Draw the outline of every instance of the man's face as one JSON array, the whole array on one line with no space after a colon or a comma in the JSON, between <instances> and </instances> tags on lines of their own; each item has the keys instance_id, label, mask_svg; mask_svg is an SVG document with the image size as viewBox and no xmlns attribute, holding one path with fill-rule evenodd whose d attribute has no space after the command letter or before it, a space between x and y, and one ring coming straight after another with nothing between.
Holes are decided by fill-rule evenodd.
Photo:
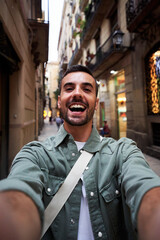
<instances>
[{"instance_id":1,"label":"man's face","mask_svg":"<svg viewBox=\"0 0 160 240\"><path fill-rule=\"evenodd\" d=\"M68 74L63 78L61 86L61 92L59 97L58 98L58 106L60 110L62 118L63 118L65 122L73 126L81 126L89 122L92 124L92 120L95 108L96 110L98 106L98 100L96 97L96 85L95 81L93 77L87 73L83 72L74 72Z\"/></svg>"}]
</instances>

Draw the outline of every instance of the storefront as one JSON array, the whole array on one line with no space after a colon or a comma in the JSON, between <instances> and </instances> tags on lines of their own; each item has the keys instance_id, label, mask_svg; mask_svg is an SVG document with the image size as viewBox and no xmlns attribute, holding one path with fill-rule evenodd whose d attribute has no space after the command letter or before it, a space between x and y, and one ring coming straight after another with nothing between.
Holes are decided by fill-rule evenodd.
<instances>
[{"instance_id":1,"label":"storefront","mask_svg":"<svg viewBox=\"0 0 160 240\"><path fill-rule=\"evenodd\" d=\"M118 74L114 77L115 83L116 94L117 108L117 122L118 138L125 137L126 137L127 125L126 108L126 101L125 78L124 71L121 71L117 73Z\"/></svg>"},{"instance_id":2,"label":"storefront","mask_svg":"<svg viewBox=\"0 0 160 240\"><path fill-rule=\"evenodd\" d=\"M149 128L151 137L150 144L160 147L160 43L158 43L149 53L146 58L145 64L146 66L146 89L147 109L147 113L149 125Z\"/></svg>"},{"instance_id":3,"label":"storefront","mask_svg":"<svg viewBox=\"0 0 160 240\"><path fill-rule=\"evenodd\" d=\"M100 128L102 128L104 123L104 120L106 120L108 124L111 131L111 136L116 139L118 139L122 137L126 137L127 130L126 103L126 98L125 79L125 75L123 70L119 71L115 71L111 72L110 78L106 81L107 80L101 80L100 83L100 101L99 106L100 110L99 112L100 118L99 116L100 125L99 123Z\"/></svg>"}]
</instances>

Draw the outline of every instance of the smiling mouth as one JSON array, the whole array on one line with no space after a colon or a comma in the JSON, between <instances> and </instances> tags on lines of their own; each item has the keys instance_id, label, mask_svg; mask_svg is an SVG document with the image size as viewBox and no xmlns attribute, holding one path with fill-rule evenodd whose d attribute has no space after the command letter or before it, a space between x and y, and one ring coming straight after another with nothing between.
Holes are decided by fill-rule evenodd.
<instances>
[{"instance_id":1,"label":"smiling mouth","mask_svg":"<svg viewBox=\"0 0 160 240\"><path fill-rule=\"evenodd\" d=\"M86 108L86 107L80 104L74 104L69 107L70 111L75 112L84 112Z\"/></svg>"}]
</instances>

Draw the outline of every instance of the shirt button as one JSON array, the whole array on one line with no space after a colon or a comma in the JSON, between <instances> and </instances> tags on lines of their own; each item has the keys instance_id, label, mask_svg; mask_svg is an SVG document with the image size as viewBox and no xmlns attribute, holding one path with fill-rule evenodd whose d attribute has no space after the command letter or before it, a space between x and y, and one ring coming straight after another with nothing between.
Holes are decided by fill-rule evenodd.
<instances>
[{"instance_id":1,"label":"shirt button","mask_svg":"<svg viewBox=\"0 0 160 240\"><path fill-rule=\"evenodd\" d=\"M75 156L75 153L72 153L72 156Z\"/></svg>"},{"instance_id":2,"label":"shirt button","mask_svg":"<svg viewBox=\"0 0 160 240\"><path fill-rule=\"evenodd\" d=\"M51 192L51 188L47 188L47 191L50 192Z\"/></svg>"},{"instance_id":3,"label":"shirt button","mask_svg":"<svg viewBox=\"0 0 160 240\"><path fill-rule=\"evenodd\" d=\"M94 192L90 192L90 195L91 197L94 196Z\"/></svg>"},{"instance_id":4,"label":"shirt button","mask_svg":"<svg viewBox=\"0 0 160 240\"><path fill-rule=\"evenodd\" d=\"M103 233L102 235L102 232L98 232L98 237L102 237Z\"/></svg>"},{"instance_id":5,"label":"shirt button","mask_svg":"<svg viewBox=\"0 0 160 240\"><path fill-rule=\"evenodd\" d=\"M71 223L74 224L76 222L72 219L71 218Z\"/></svg>"},{"instance_id":6,"label":"shirt button","mask_svg":"<svg viewBox=\"0 0 160 240\"><path fill-rule=\"evenodd\" d=\"M117 196L119 193L119 191L117 190L115 192Z\"/></svg>"}]
</instances>

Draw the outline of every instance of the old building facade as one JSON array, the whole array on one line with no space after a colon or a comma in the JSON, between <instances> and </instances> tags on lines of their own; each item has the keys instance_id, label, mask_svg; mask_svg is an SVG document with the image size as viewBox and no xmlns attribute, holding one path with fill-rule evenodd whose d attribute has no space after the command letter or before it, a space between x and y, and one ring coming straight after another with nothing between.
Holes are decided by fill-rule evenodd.
<instances>
[{"instance_id":1,"label":"old building facade","mask_svg":"<svg viewBox=\"0 0 160 240\"><path fill-rule=\"evenodd\" d=\"M0 14L0 177L2 178L6 176L8 172L8 169L15 155L25 143L26 143L37 138L38 134L39 111L42 111L39 107L43 101L43 92L44 64L48 59L48 35L49 23L45 23L42 19L41 0L26 1L16 0L17 1L9 0L1 1Z\"/></svg>"},{"instance_id":2,"label":"old building facade","mask_svg":"<svg viewBox=\"0 0 160 240\"><path fill-rule=\"evenodd\" d=\"M129 137L136 141L138 145L143 151L160 158L160 136L159 132L160 122L160 104L159 65L159 43L160 39L159 32L159 23L160 19L159 4L157 0L120 0L116 1L100 0L82 0L78 1L75 0L71 1L65 1L63 11L59 41L59 51L60 69L61 75L67 67L78 63L86 65L90 68L100 85L99 92L99 109L96 113L94 120L98 130L103 126L103 120L107 120L111 130L111 136L117 139L121 137Z\"/></svg>"}]
</instances>

